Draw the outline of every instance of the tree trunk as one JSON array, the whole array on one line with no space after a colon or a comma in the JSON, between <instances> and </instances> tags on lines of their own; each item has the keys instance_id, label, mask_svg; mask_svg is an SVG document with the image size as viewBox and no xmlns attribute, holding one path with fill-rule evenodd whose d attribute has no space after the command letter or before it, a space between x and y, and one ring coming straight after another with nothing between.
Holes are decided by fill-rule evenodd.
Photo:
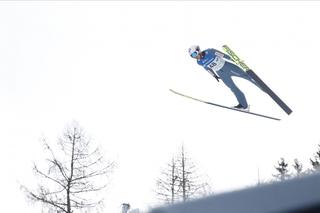
<instances>
[{"instance_id":1,"label":"tree trunk","mask_svg":"<svg viewBox=\"0 0 320 213\"><path fill-rule=\"evenodd\" d=\"M185 165L185 159L184 152L184 148L182 145L182 163L181 161L182 165L182 184L183 198L183 202L185 202L187 198L186 195L186 178L185 174L186 176Z\"/></svg>"}]
</instances>

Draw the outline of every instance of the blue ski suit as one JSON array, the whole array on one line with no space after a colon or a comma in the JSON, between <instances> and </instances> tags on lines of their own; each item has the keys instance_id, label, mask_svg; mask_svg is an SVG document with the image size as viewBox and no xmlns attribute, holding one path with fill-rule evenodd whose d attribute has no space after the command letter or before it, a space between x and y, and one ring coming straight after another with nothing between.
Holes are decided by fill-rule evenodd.
<instances>
[{"instance_id":1,"label":"blue ski suit","mask_svg":"<svg viewBox=\"0 0 320 213\"><path fill-rule=\"evenodd\" d=\"M212 49L207 49L201 52L201 58L197 60L197 63L204 68L219 81L219 77L223 82L233 93L236 97L238 101L244 108L248 108L248 104L244 94L236 85L232 79L232 76L240 77L247 80L251 82L261 89L261 87L244 71L236 65L225 60L227 59L232 61L231 57L215 49L211 48Z\"/></svg>"}]
</instances>

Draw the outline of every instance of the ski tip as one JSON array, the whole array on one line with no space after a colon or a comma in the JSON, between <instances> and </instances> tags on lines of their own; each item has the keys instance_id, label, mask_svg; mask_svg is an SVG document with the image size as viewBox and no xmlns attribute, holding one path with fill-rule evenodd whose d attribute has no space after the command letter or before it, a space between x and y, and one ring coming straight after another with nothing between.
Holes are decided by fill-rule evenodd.
<instances>
[{"instance_id":1,"label":"ski tip","mask_svg":"<svg viewBox=\"0 0 320 213\"><path fill-rule=\"evenodd\" d=\"M169 89L169 91L177 94L181 94L176 91L172 89Z\"/></svg>"}]
</instances>

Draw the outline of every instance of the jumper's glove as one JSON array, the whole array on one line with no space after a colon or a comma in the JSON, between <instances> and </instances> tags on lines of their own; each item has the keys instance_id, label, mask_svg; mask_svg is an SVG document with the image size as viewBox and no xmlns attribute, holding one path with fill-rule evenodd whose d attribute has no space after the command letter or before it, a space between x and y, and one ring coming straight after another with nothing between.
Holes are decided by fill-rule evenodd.
<instances>
[{"instance_id":1,"label":"jumper's glove","mask_svg":"<svg viewBox=\"0 0 320 213\"><path fill-rule=\"evenodd\" d=\"M215 74L214 76L217 81L219 82L220 77Z\"/></svg>"},{"instance_id":2,"label":"jumper's glove","mask_svg":"<svg viewBox=\"0 0 320 213\"><path fill-rule=\"evenodd\" d=\"M210 72L219 83L219 81L220 77L211 69L209 70L212 72Z\"/></svg>"},{"instance_id":3,"label":"jumper's glove","mask_svg":"<svg viewBox=\"0 0 320 213\"><path fill-rule=\"evenodd\" d=\"M219 82L220 77L210 68L205 69Z\"/></svg>"}]
</instances>

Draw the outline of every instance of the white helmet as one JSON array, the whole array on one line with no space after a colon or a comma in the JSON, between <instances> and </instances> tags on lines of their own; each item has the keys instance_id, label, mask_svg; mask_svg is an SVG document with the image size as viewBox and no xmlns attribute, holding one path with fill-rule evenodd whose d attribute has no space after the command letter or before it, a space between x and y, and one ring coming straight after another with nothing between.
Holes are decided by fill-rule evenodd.
<instances>
[{"instance_id":1,"label":"white helmet","mask_svg":"<svg viewBox=\"0 0 320 213\"><path fill-rule=\"evenodd\" d=\"M192 45L189 49L188 51L190 56L193 58L197 57L199 55L200 51L200 47L197 45Z\"/></svg>"}]
</instances>

